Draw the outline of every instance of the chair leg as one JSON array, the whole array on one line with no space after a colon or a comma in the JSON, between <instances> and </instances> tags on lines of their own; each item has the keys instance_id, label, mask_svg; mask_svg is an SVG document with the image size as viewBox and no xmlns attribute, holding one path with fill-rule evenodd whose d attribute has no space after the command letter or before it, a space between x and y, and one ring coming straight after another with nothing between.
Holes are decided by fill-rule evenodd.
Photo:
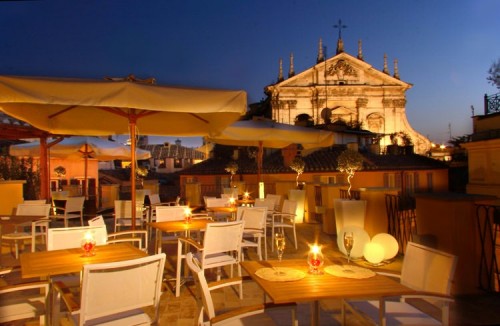
<instances>
[{"instance_id":1,"label":"chair leg","mask_svg":"<svg viewBox=\"0 0 500 326\"><path fill-rule=\"evenodd\" d=\"M176 275L175 296L178 297L180 296L181 278L181 272L183 259L184 257L182 251L183 247L182 244L178 244L177 260Z\"/></svg>"},{"instance_id":2,"label":"chair leg","mask_svg":"<svg viewBox=\"0 0 500 326\"><path fill-rule=\"evenodd\" d=\"M19 245L18 240L14 240L15 254L15 259L18 260L19 258Z\"/></svg>"},{"instance_id":3,"label":"chair leg","mask_svg":"<svg viewBox=\"0 0 500 326\"><path fill-rule=\"evenodd\" d=\"M294 241L296 251L298 249L297 240L296 229L294 224L293 227L293 229Z\"/></svg>"},{"instance_id":4,"label":"chair leg","mask_svg":"<svg viewBox=\"0 0 500 326\"><path fill-rule=\"evenodd\" d=\"M264 246L264 260L267 260L268 259L267 248L267 240L266 242L267 237L265 235L263 238L264 242L263 240Z\"/></svg>"}]
</instances>

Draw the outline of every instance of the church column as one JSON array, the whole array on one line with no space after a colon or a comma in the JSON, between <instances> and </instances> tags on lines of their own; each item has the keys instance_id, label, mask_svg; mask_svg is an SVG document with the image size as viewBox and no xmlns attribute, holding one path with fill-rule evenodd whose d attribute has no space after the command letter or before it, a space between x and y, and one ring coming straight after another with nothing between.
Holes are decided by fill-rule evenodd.
<instances>
[{"instance_id":1,"label":"church column","mask_svg":"<svg viewBox=\"0 0 500 326\"><path fill-rule=\"evenodd\" d=\"M366 116L364 113L362 116L362 109L367 107L368 101L368 99L366 98L359 98L356 100L357 116L357 120L358 124L361 120L366 120Z\"/></svg>"},{"instance_id":2,"label":"church column","mask_svg":"<svg viewBox=\"0 0 500 326\"><path fill-rule=\"evenodd\" d=\"M405 107L406 103L406 99L402 98L398 98L400 99L394 99L392 100L394 109L394 116L395 122L394 124L395 132L404 131L406 132L405 127L402 122L406 120Z\"/></svg>"},{"instance_id":3,"label":"church column","mask_svg":"<svg viewBox=\"0 0 500 326\"><path fill-rule=\"evenodd\" d=\"M382 101L382 103L384 111L385 121L384 128L384 132L387 136L384 137L381 141L381 145L384 146L390 145L391 143L390 139L389 134L395 132L395 111L393 107L393 100L384 98Z\"/></svg>"},{"instance_id":4,"label":"church column","mask_svg":"<svg viewBox=\"0 0 500 326\"><path fill-rule=\"evenodd\" d=\"M321 110L319 106L318 95L318 89L317 91L316 87L312 87L311 90L311 108L312 116L314 120L315 124L320 124L320 112Z\"/></svg>"}]
</instances>

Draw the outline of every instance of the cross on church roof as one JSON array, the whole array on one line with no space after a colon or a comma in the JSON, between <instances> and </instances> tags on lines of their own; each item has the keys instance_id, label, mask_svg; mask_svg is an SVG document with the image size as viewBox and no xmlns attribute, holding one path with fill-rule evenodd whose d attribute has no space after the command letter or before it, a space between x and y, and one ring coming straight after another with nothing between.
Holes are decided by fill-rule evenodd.
<instances>
[{"instance_id":1,"label":"cross on church roof","mask_svg":"<svg viewBox=\"0 0 500 326\"><path fill-rule=\"evenodd\" d=\"M347 28L347 25L343 25L341 19L339 19L338 24L337 24L332 27L340 29L339 30L339 39L343 38L341 36L341 31L344 27L344 29Z\"/></svg>"}]
</instances>

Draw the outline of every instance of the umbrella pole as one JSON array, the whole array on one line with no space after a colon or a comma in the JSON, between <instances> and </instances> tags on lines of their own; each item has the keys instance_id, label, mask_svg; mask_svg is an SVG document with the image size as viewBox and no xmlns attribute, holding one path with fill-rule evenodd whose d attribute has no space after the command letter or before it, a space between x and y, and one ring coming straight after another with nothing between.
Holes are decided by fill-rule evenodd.
<instances>
[{"instance_id":1,"label":"umbrella pole","mask_svg":"<svg viewBox=\"0 0 500 326\"><path fill-rule=\"evenodd\" d=\"M86 199L88 199L88 154L88 144L85 144L84 163L84 178L83 189L83 193Z\"/></svg>"},{"instance_id":2,"label":"umbrella pole","mask_svg":"<svg viewBox=\"0 0 500 326\"><path fill-rule=\"evenodd\" d=\"M136 122L135 117L129 117L129 123L131 142L131 148L130 146L131 153L130 158L131 156L131 174L130 178L131 188L131 210L132 224L131 226L132 230L135 230L136 222L136 176L135 158L136 144Z\"/></svg>"},{"instance_id":3,"label":"umbrella pole","mask_svg":"<svg viewBox=\"0 0 500 326\"><path fill-rule=\"evenodd\" d=\"M261 174L263 159L263 142L259 141L258 151L257 156L257 172L258 176L259 194L259 198L264 198L265 194L264 188L264 184L262 178L262 172Z\"/></svg>"},{"instance_id":4,"label":"umbrella pole","mask_svg":"<svg viewBox=\"0 0 500 326\"><path fill-rule=\"evenodd\" d=\"M48 161L48 156L47 137L41 137L40 140L40 199L48 200L50 191L49 192L50 184L49 180L50 178L49 174Z\"/></svg>"}]
</instances>

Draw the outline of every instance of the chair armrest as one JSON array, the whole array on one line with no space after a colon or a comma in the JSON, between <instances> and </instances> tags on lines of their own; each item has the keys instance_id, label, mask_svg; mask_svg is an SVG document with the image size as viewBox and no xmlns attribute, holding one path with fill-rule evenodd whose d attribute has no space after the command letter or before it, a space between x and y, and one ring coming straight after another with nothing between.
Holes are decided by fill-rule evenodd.
<instances>
[{"instance_id":1,"label":"chair armrest","mask_svg":"<svg viewBox=\"0 0 500 326\"><path fill-rule=\"evenodd\" d=\"M401 279L401 275L399 274L392 273L386 272L378 272L377 270L376 274L377 274L393 278L400 279Z\"/></svg>"},{"instance_id":2,"label":"chair armrest","mask_svg":"<svg viewBox=\"0 0 500 326\"><path fill-rule=\"evenodd\" d=\"M147 236L147 231L145 230L134 230L132 231L121 231L109 234L108 233L108 238L115 238L115 239L122 236L135 236L133 235Z\"/></svg>"},{"instance_id":3,"label":"chair armrest","mask_svg":"<svg viewBox=\"0 0 500 326\"><path fill-rule=\"evenodd\" d=\"M59 281L53 283L53 287L54 291L59 292L68 310L72 313L77 312L80 308L80 303L79 301L70 290L70 288L66 286L63 282Z\"/></svg>"},{"instance_id":4,"label":"chair armrest","mask_svg":"<svg viewBox=\"0 0 500 326\"><path fill-rule=\"evenodd\" d=\"M48 294L49 284L47 281L39 281L35 282L24 283L13 285L8 285L0 288L0 294L2 294L19 291L33 289L44 289Z\"/></svg>"},{"instance_id":5,"label":"chair armrest","mask_svg":"<svg viewBox=\"0 0 500 326\"><path fill-rule=\"evenodd\" d=\"M258 305L247 306L234 309L229 312L220 314L216 316L210 320L211 325L216 325L219 323L229 324L233 320L238 320L243 317L250 316L258 314L263 313L265 308L263 304L256 304Z\"/></svg>"},{"instance_id":6,"label":"chair armrest","mask_svg":"<svg viewBox=\"0 0 500 326\"><path fill-rule=\"evenodd\" d=\"M197 242L190 238L184 237L178 237L178 242L182 242L182 243L190 245L194 247L198 250L203 250L203 246Z\"/></svg>"},{"instance_id":7,"label":"chair armrest","mask_svg":"<svg viewBox=\"0 0 500 326\"><path fill-rule=\"evenodd\" d=\"M1 268L0 271L0 275L5 275L11 273L18 272L22 271L21 270L20 266L11 266L13 267L9 267Z\"/></svg>"},{"instance_id":8,"label":"chair armrest","mask_svg":"<svg viewBox=\"0 0 500 326\"><path fill-rule=\"evenodd\" d=\"M242 277L234 277L232 278L225 279L218 281L211 282L208 284L208 288L210 291L214 290L228 286L238 285L241 284L242 280Z\"/></svg>"},{"instance_id":9,"label":"chair armrest","mask_svg":"<svg viewBox=\"0 0 500 326\"><path fill-rule=\"evenodd\" d=\"M272 310L276 309L289 308L296 309L296 304L294 303L277 304L271 303L265 303L263 304L257 304L249 306L240 307L232 310L228 312L220 314L211 319L211 325L217 325L218 323L222 323L225 325L232 320L236 319L238 320L244 317L250 316L258 314L263 313L267 310Z\"/></svg>"},{"instance_id":10,"label":"chair armrest","mask_svg":"<svg viewBox=\"0 0 500 326\"><path fill-rule=\"evenodd\" d=\"M431 299L446 302L454 302L454 298L452 296L448 295L430 292L425 292L421 291L423 292L418 292L414 294L401 296L402 299L411 299L415 298L422 299Z\"/></svg>"},{"instance_id":11,"label":"chair armrest","mask_svg":"<svg viewBox=\"0 0 500 326\"><path fill-rule=\"evenodd\" d=\"M296 214L288 213L273 213L272 215L273 219L275 217L285 217L292 218L296 217Z\"/></svg>"}]
</instances>

